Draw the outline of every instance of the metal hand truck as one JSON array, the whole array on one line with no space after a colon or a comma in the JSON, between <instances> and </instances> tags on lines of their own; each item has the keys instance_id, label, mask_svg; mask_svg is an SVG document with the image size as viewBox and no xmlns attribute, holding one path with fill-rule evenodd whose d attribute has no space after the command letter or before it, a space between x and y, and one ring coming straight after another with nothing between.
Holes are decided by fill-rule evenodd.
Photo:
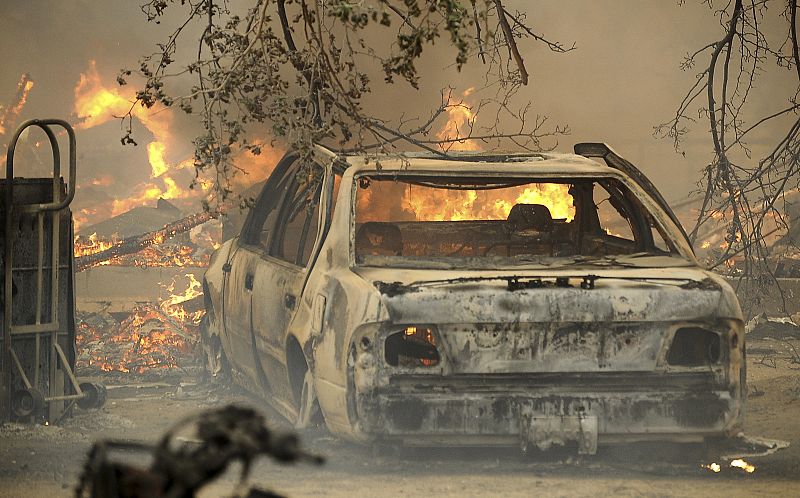
<instances>
[{"instance_id":1,"label":"metal hand truck","mask_svg":"<svg viewBox=\"0 0 800 498\"><path fill-rule=\"evenodd\" d=\"M18 128L8 146L5 180L0 180L0 191L5 199L0 211L3 221L0 236L3 248L0 264L4 279L0 300L0 315L2 323L2 382L0 386L0 420L14 420L56 423L69 413L75 403L83 407L101 406L105 398L105 390L100 384L79 383L74 373L76 340L73 259L73 225L69 206L75 194L76 172L76 143L74 131L66 121L56 119L28 120ZM14 178L14 158L19 137L28 127L39 127L46 135L52 150L53 164L53 178ZM50 126L62 127L69 139L69 177L67 186L61 176L61 159L57 137Z\"/></svg>"}]
</instances>

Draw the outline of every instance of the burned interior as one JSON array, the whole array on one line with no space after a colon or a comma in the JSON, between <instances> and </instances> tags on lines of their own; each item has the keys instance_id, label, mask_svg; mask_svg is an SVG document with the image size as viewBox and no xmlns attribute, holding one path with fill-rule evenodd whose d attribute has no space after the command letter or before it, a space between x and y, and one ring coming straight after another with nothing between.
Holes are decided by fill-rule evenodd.
<instances>
[{"instance_id":1,"label":"burned interior","mask_svg":"<svg viewBox=\"0 0 800 498\"><path fill-rule=\"evenodd\" d=\"M453 264L494 266L499 267L519 261L530 261L534 258L644 254L667 255L676 251L666 242L645 209L622 183L612 178L600 179L585 178L548 180L480 177L476 178L397 175L365 176L357 178L355 253L356 262L369 266L377 261L372 256L385 256L385 262L447 260Z\"/></svg>"}]
</instances>

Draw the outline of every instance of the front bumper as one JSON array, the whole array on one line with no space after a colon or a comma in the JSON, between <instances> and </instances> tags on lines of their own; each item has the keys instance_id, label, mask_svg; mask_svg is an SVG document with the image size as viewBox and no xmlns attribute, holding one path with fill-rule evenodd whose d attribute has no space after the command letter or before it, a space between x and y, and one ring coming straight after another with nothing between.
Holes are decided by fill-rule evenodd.
<instances>
[{"instance_id":1,"label":"front bumper","mask_svg":"<svg viewBox=\"0 0 800 498\"><path fill-rule=\"evenodd\" d=\"M737 393L721 386L713 374L706 372L660 373L621 373L561 374L501 374L457 376L405 375L391 378L389 384L356 396L358 432L370 438L400 442L409 445L510 445L535 446L545 450L554 444L561 445L576 443L580 453L594 453L598 443L625 442L644 440L665 440L677 442L695 442L707 437L736 435L741 429L741 401Z\"/></svg>"}]
</instances>

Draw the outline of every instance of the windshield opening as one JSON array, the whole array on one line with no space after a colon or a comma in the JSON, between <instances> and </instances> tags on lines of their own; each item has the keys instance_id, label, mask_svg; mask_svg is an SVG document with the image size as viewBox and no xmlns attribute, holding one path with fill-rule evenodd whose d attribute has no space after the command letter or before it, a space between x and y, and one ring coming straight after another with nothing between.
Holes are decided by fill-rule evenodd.
<instances>
[{"instance_id":1,"label":"windshield opening","mask_svg":"<svg viewBox=\"0 0 800 498\"><path fill-rule=\"evenodd\" d=\"M355 257L358 264L383 264L408 260L443 260L450 263L469 262L469 266L514 264L525 261L581 256L596 257L637 254L665 255L676 251L672 243L666 249L655 246L654 237L661 241L663 234L656 231L652 218L623 183L613 178L539 179L389 176L376 174L359 177L356 181L355 236Z\"/></svg>"}]
</instances>

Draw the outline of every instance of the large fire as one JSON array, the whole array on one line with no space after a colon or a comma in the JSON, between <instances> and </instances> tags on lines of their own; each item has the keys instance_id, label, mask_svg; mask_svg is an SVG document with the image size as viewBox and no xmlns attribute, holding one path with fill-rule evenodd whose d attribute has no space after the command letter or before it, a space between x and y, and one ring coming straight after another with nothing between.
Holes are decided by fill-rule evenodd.
<instances>
[{"instance_id":1,"label":"large fire","mask_svg":"<svg viewBox=\"0 0 800 498\"><path fill-rule=\"evenodd\" d=\"M414 213L418 221L454 221L484 219L506 219L514 204L541 204L547 206L553 218L571 221L576 216L572 196L568 194L569 186L549 183L527 185L522 189L508 189L502 192L494 191L490 194L474 190L438 190L428 189L416 196L413 188L405 190L402 202L403 208ZM471 136L472 130L476 123L476 116L471 105L466 102L475 90L473 86L464 91L458 100L449 95L446 110L448 120L437 134L437 138L448 143L442 146L447 151L480 151L480 145L476 140L461 139Z\"/></svg>"},{"instance_id":2,"label":"large fire","mask_svg":"<svg viewBox=\"0 0 800 498\"><path fill-rule=\"evenodd\" d=\"M518 188L494 191L427 189L415 196L415 188L407 188L403 198L403 207L415 213L417 221L454 221L484 219L506 219L515 204L541 204L547 206L553 218L571 221L576 214L572 196L568 193L569 185L549 183L537 183Z\"/></svg>"},{"instance_id":3,"label":"large fire","mask_svg":"<svg viewBox=\"0 0 800 498\"><path fill-rule=\"evenodd\" d=\"M172 132L174 116L171 110L158 105L148 108L134 104L135 100L133 91L127 92L117 85L104 83L97 70L96 61L90 61L88 70L82 74L75 88L74 111L80 121L75 128L79 130L92 128L121 117L129 113L155 137L146 147L150 166L150 180L131 186L131 193L126 199L113 199L110 209L110 215L115 216L136 207L159 199L184 199L196 197L200 194L180 187L172 175L175 171L193 166L193 160L188 152L184 152L184 157L170 162L170 149L175 149L175 145L178 141ZM100 213L90 211L80 212L75 213L77 224L88 222L92 216Z\"/></svg>"},{"instance_id":4,"label":"large fire","mask_svg":"<svg viewBox=\"0 0 800 498\"><path fill-rule=\"evenodd\" d=\"M146 146L149 165L149 179L130 186L127 197L115 199L102 209L92 208L77 209L74 213L76 225L100 221L103 217L115 216L138 206L150 204L160 198L172 200L198 201L206 195L210 185L200 177L196 190L187 188L189 180L193 175L180 171L194 168L194 156L190 141L175 134L176 115L172 109L158 104L148 108L135 104L135 92L112 81L104 81L98 72L96 61L89 61L89 68L81 77L75 88L74 111L79 120L76 129L83 130L95 127L129 114L152 134L153 138ZM233 160L236 165L236 174L230 181L235 188L243 190L252 184L266 178L283 153L279 150L265 144L258 156L242 149L236 151ZM90 179L91 185L109 180L109 177ZM249 143L255 143L266 137L249 137Z\"/></svg>"}]
</instances>

